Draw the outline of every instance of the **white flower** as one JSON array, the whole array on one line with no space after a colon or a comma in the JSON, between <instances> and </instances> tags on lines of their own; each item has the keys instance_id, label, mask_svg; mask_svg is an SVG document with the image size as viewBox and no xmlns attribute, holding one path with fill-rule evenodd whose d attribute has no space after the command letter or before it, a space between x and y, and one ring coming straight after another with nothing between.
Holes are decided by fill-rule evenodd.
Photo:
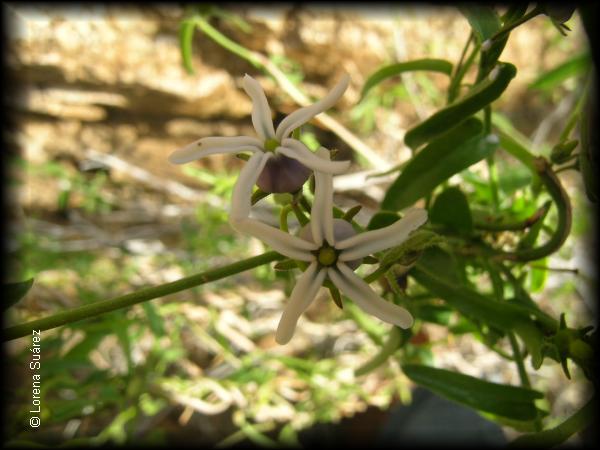
<instances>
[{"instance_id":1,"label":"white flower","mask_svg":"<svg viewBox=\"0 0 600 450\"><path fill-rule=\"evenodd\" d=\"M291 235L280 230L250 218L250 196L257 172L253 171L248 177L240 181L236 187L239 191L235 197L241 201L235 205L236 215L232 214L230 218L231 223L238 231L252 235L262 240L278 252L293 259L308 262L309 266L298 279L280 321L276 335L277 343L286 344L293 335L299 317L310 305L327 277L345 295L350 298L366 312L386 322L405 328L412 326L413 318L407 310L385 300L375 293L370 286L354 273L352 267L365 256L396 246L405 241L411 232L427 221L427 211L420 209L410 209L402 219L384 228L366 232L348 237L339 238L332 215L333 197L333 182L331 174L315 172L315 197L311 212L311 220L299 237ZM248 162L249 167L259 167L263 163L261 158L255 153ZM316 155L329 161L329 152L321 146ZM347 229L341 231L348 236Z\"/></svg>"},{"instance_id":2,"label":"white flower","mask_svg":"<svg viewBox=\"0 0 600 450\"><path fill-rule=\"evenodd\" d=\"M275 131L272 120L270 108L263 90L258 82L246 74L243 80L243 88L253 101L252 122L259 137L238 136L234 137L204 137L170 154L169 161L176 164L183 164L215 153L231 153L250 152L263 156L257 166L262 172L269 156L277 155L273 162L279 159L290 158L315 171L337 174L345 172L350 165L350 161L333 162L319 158L300 141L289 137L293 131L320 113L331 107L343 94L349 84L349 78L346 74L335 87L321 100L310 106L302 108L285 117ZM239 176L247 175L250 170L250 165L246 165ZM310 174L307 170L304 178L300 182L300 187Z\"/></svg>"}]
</instances>

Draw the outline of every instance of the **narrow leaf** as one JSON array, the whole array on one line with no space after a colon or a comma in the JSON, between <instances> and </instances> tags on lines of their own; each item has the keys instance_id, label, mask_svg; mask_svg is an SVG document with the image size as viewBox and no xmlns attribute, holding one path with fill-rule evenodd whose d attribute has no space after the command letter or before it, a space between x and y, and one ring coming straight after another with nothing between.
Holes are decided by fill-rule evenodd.
<instances>
[{"instance_id":1,"label":"narrow leaf","mask_svg":"<svg viewBox=\"0 0 600 450\"><path fill-rule=\"evenodd\" d=\"M400 217L396 212L392 211L387 211L381 210L372 216L367 226L367 230L374 230L386 227L396 222Z\"/></svg>"},{"instance_id":2,"label":"narrow leaf","mask_svg":"<svg viewBox=\"0 0 600 450\"><path fill-rule=\"evenodd\" d=\"M530 292L533 293L541 291L543 288L547 279L548 270L544 268L540 268L532 267L529 274L530 288ZM537 262L544 267L547 263L548 258L544 258L540 260Z\"/></svg>"},{"instance_id":3,"label":"narrow leaf","mask_svg":"<svg viewBox=\"0 0 600 450\"><path fill-rule=\"evenodd\" d=\"M440 184L449 178L490 155L497 148L497 142L481 135L482 126L480 121L474 118L470 118L461 124L433 141L415 156L407 165L387 191L382 203L382 208L389 210L399 210L411 205L421 198L427 195Z\"/></svg>"},{"instance_id":4,"label":"narrow leaf","mask_svg":"<svg viewBox=\"0 0 600 450\"><path fill-rule=\"evenodd\" d=\"M451 230L460 234L467 235L472 233L473 229L473 221L467 198L458 187L450 187L437 196L434 204L429 215L431 222L440 224Z\"/></svg>"},{"instance_id":5,"label":"narrow leaf","mask_svg":"<svg viewBox=\"0 0 600 450\"><path fill-rule=\"evenodd\" d=\"M474 87L468 94L446 107L438 111L421 123L407 132L405 136L405 143L410 147L415 149L450 130L500 97L511 81L516 75L516 67L509 63L498 63L493 72Z\"/></svg>"},{"instance_id":6,"label":"narrow leaf","mask_svg":"<svg viewBox=\"0 0 600 450\"><path fill-rule=\"evenodd\" d=\"M3 303L3 309L6 309L12 306L22 299L27 293L33 285L34 280L35 279L31 278L22 282L8 283L4 283L4 287L3 291L4 293L5 299Z\"/></svg>"},{"instance_id":7,"label":"narrow leaf","mask_svg":"<svg viewBox=\"0 0 600 450\"><path fill-rule=\"evenodd\" d=\"M542 393L526 388L489 382L477 378L452 371L419 365L407 364L401 366L405 374L414 382L429 389L435 393L448 399L475 409L495 414L504 417L517 420L533 420L539 415L534 403L535 399L544 398Z\"/></svg>"},{"instance_id":8,"label":"narrow leaf","mask_svg":"<svg viewBox=\"0 0 600 450\"><path fill-rule=\"evenodd\" d=\"M452 71L452 64L446 60L436 59L421 59L400 63L392 64L381 68L371 75L369 76L362 89L360 102L364 99L367 93L374 87L383 81L390 78L401 74L408 71L430 71L443 73L447 75L450 75Z\"/></svg>"},{"instance_id":9,"label":"narrow leaf","mask_svg":"<svg viewBox=\"0 0 600 450\"><path fill-rule=\"evenodd\" d=\"M162 316L157 312L156 308L152 302L143 302L142 305L148 319L150 328L153 334L158 337L165 335L164 322Z\"/></svg>"},{"instance_id":10,"label":"narrow leaf","mask_svg":"<svg viewBox=\"0 0 600 450\"><path fill-rule=\"evenodd\" d=\"M478 319L492 326L504 331L513 330L518 323L529 320L530 309L522 305L497 301L463 285L452 283L440 276L439 272L433 273L424 263L422 258L411 271L410 274L416 281L435 295L441 298L467 317Z\"/></svg>"},{"instance_id":11,"label":"narrow leaf","mask_svg":"<svg viewBox=\"0 0 600 450\"><path fill-rule=\"evenodd\" d=\"M459 7L460 12L465 16L474 32L479 42L482 43L486 40L492 37L495 33L499 31L501 27L500 19L492 7L478 4L469 4L471 5Z\"/></svg>"},{"instance_id":12,"label":"narrow leaf","mask_svg":"<svg viewBox=\"0 0 600 450\"><path fill-rule=\"evenodd\" d=\"M574 56L558 66L542 74L533 82L529 85L528 89L545 90L550 90L556 87L568 78L585 73L591 67L591 59L589 53L586 52L581 54Z\"/></svg>"}]
</instances>

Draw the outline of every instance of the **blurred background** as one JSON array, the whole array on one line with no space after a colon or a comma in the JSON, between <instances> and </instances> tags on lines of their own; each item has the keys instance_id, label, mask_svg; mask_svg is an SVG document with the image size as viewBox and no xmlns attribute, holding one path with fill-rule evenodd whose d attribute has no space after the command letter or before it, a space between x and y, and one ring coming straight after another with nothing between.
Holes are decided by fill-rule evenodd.
<instances>
[{"instance_id":1,"label":"blurred background","mask_svg":"<svg viewBox=\"0 0 600 450\"><path fill-rule=\"evenodd\" d=\"M246 72L262 84L277 120L299 107L274 79L197 31L193 41L193 75L185 72L177 35L185 10L177 6L109 7L94 5L59 7L5 3L6 74L11 87L6 98L10 123L6 132L9 252L8 281L36 279L26 298L5 312L5 326L163 283L265 252L262 242L233 232L227 221L230 192L244 161L219 154L184 166L170 165L166 158L174 150L203 136L255 135L250 118L251 102L240 86ZM411 404L412 387L394 358L363 377L353 372L375 353L389 327L348 305L341 312L323 291L300 321L295 337L286 347L275 344L274 332L291 287L289 275L264 266L227 279L42 333L42 427L32 430L27 423L31 401L29 337L6 343L5 424L6 439L54 444L72 442L236 444L250 441L260 445L299 443L311 427L341 423L349 442L364 442L382 434L394 406ZM210 23L237 43L268 58L301 90L315 99L323 96L345 72L351 76L350 88L330 113L391 167L411 157L403 142L404 132L445 104L447 80L443 75L418 72L388 83L358 103L364 81L382 64L428 57L457 61L470 31L468 21L454 8L376 6L370 8L290 6L220 10ZM544 15L513 31L501 59L516 64L519 73L494 108L514 124L540 154L548 154L580 92L583 71L576 58L586 52L587 40L577 14L568 22L573 31L563 38ZM531 283L534 298L555 317L567 310L571 326L589 325L594 308L591 293L594 284L592 210L583 193L578 172L566 171L560 175L574 203L574 229L565 247L545 263L550 267L577 268L578 272L541 271ZM415 360L493 381L519 384L515 366L469 335L447 335L447 328L423 323L406 349ZM336 203L343 207L364 205L357 219L363 225L377 209L389 179L363 176L368 166L336 132L312 123L302 137L312 149L319 143L353 159L352 175L336 180ZM540 371L530 373L533 385L548 394L550 412L559 422L584 403L588 386L576 368L569 383L557 363L547 361ZM573 58L572 72L543 86L534 86L543 74ZM513 161L498 159L499 170L510 171ZM268 217L274 205L262 201L258 208ZM516 431L503 427L506 438L514 437Z\"/></svg>"}]
</instances>

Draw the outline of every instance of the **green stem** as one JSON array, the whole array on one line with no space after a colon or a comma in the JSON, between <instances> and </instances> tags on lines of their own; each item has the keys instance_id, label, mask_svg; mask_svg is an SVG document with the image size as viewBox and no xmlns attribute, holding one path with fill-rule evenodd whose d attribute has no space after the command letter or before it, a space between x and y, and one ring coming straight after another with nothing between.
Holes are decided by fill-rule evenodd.
<instances>
[{"instance_id":1,"label":"green stem","mask_svg":"<svg viewBox=\"0 0 600 450\"><path fill-rule=\"evenodd\" d=\"M553 253L561 247L570 233L572 222L572 209L569 197L552 168L550 163L543 157L535 157L524 147L514 139L502 131L498 130L501 147L511 154L527 167L542 183L556 205L558 212L558 224L551 237L545 244L539 247L512 252L499 252L494 258L525 262L540 259Z\"/></svg>"},{"instance_id":2,"label":"green stem","mask_svg":"<svg viewBox=\"0 0 600 450\"><path fill-rule=\"evenodd\" d=\"M569 170L576 170L578 169L578 165L577 162L574 164L573 164L561 167L557 169L556 169L554 173L557 174L564 171Z\"/></svg>"},{"instance_id":3,"label":"green stem","mask_svg":"<svg viewBox=\"0 0 600 450\"><path fill-rule=\"evenodd\" d=\"M395 326L390 332L387 339L384 343L379 352L372 358L355 371L355 376L362 376L372 371L384 363L392 355L398 350L402 342L402 333L400 329Z\"/></svg>"},{"instance_id":4,"label":"green stem","mask_svg":"<svg viewBox=\"0 0 600 450\"><path fill-rule=\"evenodd\" d=\"M344 217L345 213L343 210L336 206L333 206L333 216L334 218L338 218L340 219ZM351 223L355 230L359 230L360 232L364 231L365 228L353 219L352 219L350 223Z\"/></svg>"},{"instance_id":5,"label":"green stem","mask_svg":"<svg viewBox=\"0 0 600 450\"><path fill-rule=\"evenodd\" d=\"M472 29L463 49L459 60L457 65L455 66L453 75L452 75L450 87L456 84L455 79L462 67L464 59L466 55L469 46L473 39L474 35ZM453 99L451 95L452 90L449 89L447 102L449 105Z\"/></svg>"},{"instance_id":6,"label":"green stem","mask_svg":"<svg viewBox=\"0 0 600 450\"><path fill-rule=\"evenodd\" d=\"M498 40L504 37L508 33L517 27L530 20L543 12L541 6L535 5L537 6L518 20L506 26L501 29L493 36L489 40L491 41Z\"/></svg>"},{"instance_id":7,"label":"green stem","mask_svg":"<svg viewBox=\"0 0 600 450\"><path fill-rule=\"evenodd\" d=\"M529 295L528 291L526 290L508 267L501 263L500 262L497 266L505 276L508 281L513 287L516 296L519 296L527 304L533 307L537 308L537 305ZM536 316L537 318L543 326L545 331L550 332L554 332L558 327L559 323L551 316L538 308L539 312Z\"/></svg>"},{"instance_id":8,"label":"green stem","mask_svg":"<svg viewBox=\"0 0 600 450\"><path fill-rule=\"evenodd\" d=\"M390 269L391 265L380 265L376 270L364 278L364 281L369 284L378 279L382 276Z\"/></svg>"},{"instance_id":9,"label":"green stem","mask_svg":"<svg viewBox=\"0 0 600 450\"><path fill-rule=\"evenodd\" d=\"M247 438L254 441L257 437L257 433L261 436L265 436L261 434L270 431L274 428L274 424L271 422L266 422L253 425L249 425L245 420L240 429L218 443L216 444L216 448L228 448L243 441ZM258 443L267 447L272 447L270 438L267 442L260 441L260 437Z\"/></svg>"},{"instance_id":10,"label":"green stem","mask_svg":"<svg viewBox=\"0 0 600 450\"><path fill-rule=\"evenodd\" d=\"M545 216L546 212L551 207L551 202L548 201L534 213L531 216L524 220L513 222L504 222L495 220L491 221L474 221L474 227L482 230L495 232L514 231L522 231L532 226Z\"/></svg>"},{"instance_id":11,"label":"green stem","mask_svg":"<svg viewBox=\"0 0 600 450\"><path fill-rule=\"evenodd\" d=\"M261 61L253 53L225 36L207 22L204 17L198 16L194 16L194 21L197 27L222 46L233 53L245 59L258 68L264 67Z\"/></svg>"},{"instance_id":12,"label":"green stem","mask_svg":"<svg viewBox=\"0 0 600 450\"><path fill-rule=\"evenodd\" d=\"M535 162L535 157L528 151L526 147L507 133L496 126L495 129L500 141L500 146L526 166L534 175L537 175L537 170Z\"/></svg>"},{"instance_id":13,"label":"green stem","mask_svg":"<svg viewBox=\"0 0 600 450\"><path fill-rule=\"evenodd\" d=\"M523 435L519 437L510 443L508 447L527 447L548 448L556 446L562 443L574 434L582 430L593 422L595 411L595 397L593 397L578 411L562 423L554 428L535 433Z\"/></svg>"},{"instance_id":14,"label":"green stem","mask_svg":"<svg viewBox=\"0 0 600 450\"><path fill-rule=\"evenodd\" d=\"M572 209L569 197L556 175L552 170L549 162L544 157L538 157L534 159L536 171L549 194L556 205L558 214L558 223L551 237L546 243L539 247L511 252L502 252L497 256L503 259L524 262L540 259L552 254L560 248L566 240L570 232L572 223Z\"/></svg>"},{"instance_id":15,"label":"green stem","mask_svg":"<svg viewBox=\"0 0 600 450\"><path fill-rule=\"evenodd\" d=\"M576 268L572 269L573 268L555 268L544 266L540 266L532 264L528 267L535 269L550 271L555 272L565 272L572 273L576 275L578 275L580 271Z\"/></svg>"},{"instance_id":16,"label":"green stem","mask_svg":"<svg viewBox=\"0 0 600 450\"><path fill-rule=\"evenodd\" d=\"M459 88L462 80L467 71L472 64L480 48L480 44L476 44L473 48L467 60L457 73L455 77L451 81L449 88L448 95L447 104L451 104L455 100L459 93Z\"/></svg>"},{"instance_id":17,"label":"green stem","mask_svg":"<svg viewBox=\"0 0 600 450\"><path fill-rule=\"evenodd\" d=\"M292 210L296 216L301 226L304 226L309 223L309 220L304 214L296 202L292 202L291 205Z\"/></svg>"},{"instance_id":18,"label":"green stem","mask_svg":"<svg viewBox=\"0 0 600 450\"><path fill-rule=\"evenodd\" d=\"M487 164L489 177L488 180L491 192L492 192L492 199L495 213L499 211L499 197L498 190L497 175L494 157L494 154L492 154L485 159ZM492 115L491 106L489 105L484 108L484 129L486 134L491 134L491 119Z\"/></svg>"},{"instance_id":19,"label":"green stem","mask_svg":"<svg viewBox=\"0 0 600 450\"><path fill-rule=\"evenodd\" d=\"M518 342L513 332L509 332L508 336L512 351L513 355L513 359L516 364L522 386L526 388L531 388L531 383L527 374L524 363L523 356L520 350ZM535 419L534 424L537 432L542 429L542 424L539 416Z\"/></svg>"},{"instance_id":20,"label":"green stem","mask_svg":"<svg viewBox=\"0 0 600 450\"><path fill-rule=\"evenodd\" d=\"M305 209L306 213L311 214L312 208L311 204L308 201L304 195L301 195L299 199L299 202L301 206Z\"/></svg>"},{"instance_id":21,"label":"green stem","mask_svg":"<svg viewBox=\"0 0 600 450\"><path fill-rule=\"evenodd\" d=\"M579 99L575 107L571 113L563 130L559 138L558 142L563 142L567 140L572 130L577 123L580 116L581 110L585 101L588 97L589 93L589 89L592 77L588 76L587 80L582 92L580 94Z\"/></svg>"},{"instance_id":22,"label":"green stem","mask_svg":"<svg viewBox=\"0 0 600 450\"><path fill-rule=\"evenodd\" d=\"M288 214L292 211L292 207L288 204L281 209L280 214L280 229L285 232L288 232Z\"/></svg>"},{"instance_id":23,"label":"green stem","mask_svg":"<svg viewBox=\"0 0 600 450\"><path fill-rule=\"evenodd\" d=\"M521 383L523 387L531 388L531 384L527 373L524 364L523 357L520 350L519 345L514 333L510 332L509 331L508 335L511 347L513 354L513 359L516 363Z\"/></svg>"},{"instance_id":24,"label":"green stem","mask_svg":"<svg viewBox=\"0 0 600 450\"><path fill-rule=\"evenodd\" d=\"M51 316L10 327L5 329L3 341L7 341L33 334L31 330L46 330L123 308L178 292L227 277L268 263L284 259L279 253L272 251L225 266L180 279L176 281L153 287L145 288L138 291L114 298L85 305L55 314Z\"/></svg>"}]
</instances>

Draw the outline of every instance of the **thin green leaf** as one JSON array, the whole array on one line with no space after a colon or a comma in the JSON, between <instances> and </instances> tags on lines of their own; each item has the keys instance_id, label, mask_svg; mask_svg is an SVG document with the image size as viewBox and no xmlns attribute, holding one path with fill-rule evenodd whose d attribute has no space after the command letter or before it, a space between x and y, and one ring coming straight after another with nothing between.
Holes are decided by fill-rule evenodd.
<instances>
[{"instance_id":1,"label":"thin green leaf","mask_svg":"<svg viewBox=\"0 0 600 450\"><path fill-rule=\"evenodd\" d=\"M359 377L371 372L383 364L398 350L403 342L406 342L410 336L410 331L404 330L397 327L393 327L390 332L385 342L378 352L372 358L355 370L355 375Z\"/></svg>"},{"instance_id":2,"label":"thin green leaf","mask_svg":"<svg viewBox=\"0 0 600 450\"><path fill-rule=\"evenodd\" d=\"M530 228L527 233L519 242L517 246L517 250L521 250L533 248L536 242L544 224L545 219L551 206L551 202L547 201L539 211L541 211L535 222Z\"/></svg>"},{"instance_id":3,"label":"thin green leaf","mask_svg":"<svg viewBox=\"0 0 600 450\"><path fill-rule=\"evenodd\" d=\"M247 34L252 31L252 26L240 16L229 11L218 8L212 8L212 15L221 19L226 22L228 22L235 26L243 32Z\"/></svg>"},{"instance_id":4,"label":"thin green leaf","mask_svg":"<svg viewBox=\"0 0 600 450\"><path fill-rule=\"evenodd\" d=\"M415 314L419 319L424 321L446 326L450 325L450 320L452 316L453 309L448 307L444 305L428 304L422 304L414 308Z\"/></svg>"},{"instance_id":5,"label":"thin green leaf","mask_svg":"<svg viewBox=\"0 0 600 450\"><path fill-rule=\"evenodd\" d=\"M539 415L534 403L535 399L544 398L542 393L526 388L489 382L470 376L447 370L418 365L404 364L402 368L405 374L414 382L429 389L435 393L448 399L475 409L495 414L504 417L517 420L533 420Z\"/></svg>"},{"instance_id":6,"label":"thin green leaf","mask_svg":"<svg viewBox=\"0 0 600 450\"><path fill-rule=\"evenodd\" d=\"M501 22L498 16L492 7L483 5L473 4L469 4L471 5L459 7L460 12L465 16L474 32L479 42L482 43L493 36L497 32L501 29Z\"/></svg>"},{"instance_id":7,"label":"thin green leaf","mask_svg":"<svg viewBox=\"0 0 600 450\"><path fill-rule=\"evenodd\" d=\"M387 192L382 203L382 208L389 210L399 210L411 205L421 198L427 195L436 187L450 177L492 154L498 144L481 134L482 124L478 119L470 118L461 124L430 143L411 160L390 187Z\"/></svg>"},{"instance_id":8,"label":"thin green leaf","mask_svg":"<svg viewBox=\"0 0 600 450\"><path fill-rule=\"evenodd\" d=\"M485 78L472 89L468 94L435 113L427 119L407 132L405 136L405 142L410 148L415 149L452 129L500 97L517 73L516 67L512 64L499 62L493 72L491 76Z\"/></svg>"},{"instance_id":9,"label":"thin green leaf","mask_svg":"<svg viewBox=\"0 0 600 450\"><path fill-rule=\"evenodd\" d=\"M532 309L518 304L497 301L465 286L454 283L440 276L438 272L433 273L430 268L426 266L422 258L409 274L420 284L432 293L440 297L467 317L479 319L489 325L504 331L514 330L516 325L521 322L527 322Z\"/></svg>"},{"instance_id":10,"label":"thin green leaf","mask_svg":"<svg viewBox=\"0 0 600 450\"><path fill-rule=\"evenodd\" d=\"M589 52L584 52L569 59L563 63L539 76L536 80L529 85L528 89L543 90L552 90L567 79L585 73L591 66L591 58Z\"/></svg>"},{"instance_id":11,"label":"thin green leaf","mask_svg":"<svg viewBox=\"0 0 600 450\"><path fill-rule=\"evenodd\" d=\"M523 17L523 16L527 11L528 7L528 3L516 3L509 6L505 14L501 18L502 22L506 25L515 22Z\"/></svg>"},{"instance_id":12,"label":"thin green leaf","mask_svg":"<svg viewBox=\"0 0 600 450\"><path fill-rule=\"evenodd\" d=\"M473 229L473 221L472 216L467 198L458 187L450 187L437 196L435 202L432 207L429 216L431 222L443 225L447 228L460 234L468 235L472 233Z\"/></svg>"},{"instance_id":13,"label":"thin green leaf","mask_svg":"<svg viewBox=\"0 0 600 450\"><path fill-rule=\"evenodd\" d=\"M542 290L544 286L547 279L548 271L547 269L541 268L532 267L530 273L529 272L530 292L533 293L538 292ZM547 262L547 258L545 258L537 262L543 266L545 266Z\"/></svg>"},{"instance_id":14,"label":"thin green leaf","mask_svg":"<svg viewBox=\"0 0 600 450\"><path fill-rule=\"evenodd\" d=\"M367 93L374 87L383 81L390 78L401 74L408 71L430 71L443 73L447 75L450 75L452 71L452 64L446 60L436 59L421 59L400 63L392 64L381 68L371 75L369 76L362 89L360 102L364 99Z\"/></svg>"},{"instance_id":15,"label":"thin green leaf","mask_svg":"<svg viewBox=\"0 0 600 450\"><path fill-rule=\"evenodd\" d=\"M101 332L96 331L94 332L86 332L84 339L75 345L64 355L63 359L68 359L74 361L82 361L89 362L89 355L92 350L96 349L102 339L106 337L107 333L100 331Z\"/></svg>"},{"instance_id":16,"label":"thin green leaf","mask_svg":"<svg viewBox=\"0 0 600 450\"><path fill-rule=\"evenodd\" d=\"M5 298L3 305L3 309L6 309L12 306L22 299L27 293L33 285L34 280L35 279L31 278L22 282L8 283L4 283L3 290Z\"/></svg>"},{"instance_id":17,"label":"thin green leaf","mask_svg":"<svg viewBox=\"0 0 600 450\"><path fill-rule=\"evenodd\" d=\"M466 275L463 267L459 263L455 254L447 252L438 247L432 247L425 250L421 256L420 264L427 268L431 272L441 274L443 274L445 281L452 284L463 285L467 283Z\"/></svg>"},{"instance_id":18,"label":"thin green leaf","mask_svg":"<svg viewBox=\"0 0 600 450\"><path fill-rule=\"evenodd\" d=\"M163 319L157 311L153 303L149 302L143 302L142 306L147 316L150 328L153 334L158 337L165 335L164 324Z\"/></svg>"},{"instance_id":19,"label":"thin green leaf","mask_svg":"<svg viewBox=\"0 0 600 450\"><path fill-rule=\"evenodd\" d=\"M498 185L501 191L507 196L512 194L518 190L531 185L533 179L530 171L526 167L519 165L518 166L510 165L503 160L499 160L498 164L499 168L498 171L500 174L498 181Z\"/></svg>"},{"instance_id":20,"label":"thin green leaf","mask_svg":"<svg viewBox=\"0 0 600 450\"><path fill-rule=\"evenodd\" d=\"M381 210L372 216L367 226L367 230L374 230L386 227L396 222L400 217L396 212L392 211L387 211Z\"/></svg>"},{"instance_id":21,"label":"thin green leaf","mask_svg":"<svg viewBox=\"0 0 600 450\"><path fill-rule=\"evenodd\" d=\"M192 45L194 33L196 25L194 21L190 19L188 19L181 22L179 30L179 41L183 64L188 74L194 74L192 59Z\"/></svg>"},{"instance_id":22,"label":"thin green leaf","mask_svg":"<svg viewBox=\"0 0 600 450\"><path fill-rule=\"evenodd\" d=\"M533 369L538 370L541 366L543 361L542 348L544 341L544 337L541 330L531 322L519 322L515 328L517 332L525 344L531 356L531 362Z\"/></svg>"}]
</instances>

